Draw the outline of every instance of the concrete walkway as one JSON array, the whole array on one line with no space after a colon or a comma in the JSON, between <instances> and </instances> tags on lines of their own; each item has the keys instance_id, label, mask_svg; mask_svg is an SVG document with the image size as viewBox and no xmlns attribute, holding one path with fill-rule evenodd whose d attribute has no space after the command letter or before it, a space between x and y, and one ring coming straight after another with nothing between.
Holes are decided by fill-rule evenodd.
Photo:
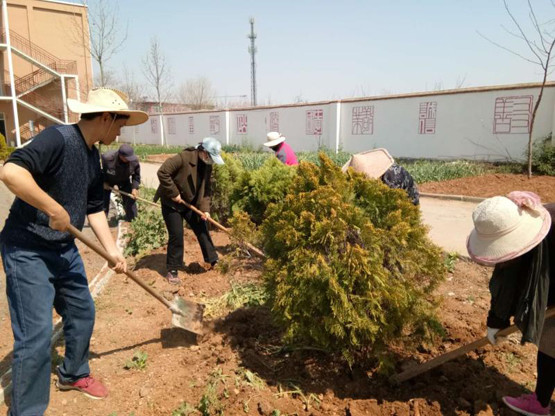
<instances>
[{"instance_id":1,"label":"concrete walkway","mask_svg":"<svg viewBox=\"0 0 555 416\"><path fill-rule=\"evenodd\" d=\"M466 247L466 239L473 227L472 220L472 211L479 202L467 202L459 200L444 199L422 196L420 200L422 216L423 222L430 227L429 235L431 239L445 251L449 253L455 252L462 256L468 257ZM141 174L143 186L157 188L159 183L156 173L161 164L141 162Z\"/></svg>"}]
</instances>

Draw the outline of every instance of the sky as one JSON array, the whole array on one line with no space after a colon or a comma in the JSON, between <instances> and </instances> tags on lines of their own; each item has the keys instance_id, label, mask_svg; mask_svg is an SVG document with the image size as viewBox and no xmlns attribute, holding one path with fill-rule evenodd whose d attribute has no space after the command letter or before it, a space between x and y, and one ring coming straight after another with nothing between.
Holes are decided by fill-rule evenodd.
<instances>
[{"instance_id":1,"label":"sky","mask_svg":"<svg viewBox=\"0 0 555 416\"><path fill-rule=\"evenodd\" d=\"M516 30L504 8L502 0L318 0L275 1L259 0L117 0L119 21L123 27L128 24L128 35L123 47L106 65L116 75L122 77L124 65L136 80L149 89L143 74L143 60L152 38L156 36L171 69L174 89L189 79L205 76L212 84L218 97L227 97L227 101L242 100L232 96L250 95L249 18L255 18L256 46L257 100L259 105L340 99L349 97L397 94L453 88L508 84L541 81L541 68L503 50L484 39L480 34L515 51L530 56L524 43L506 32ZM531 0L540 24L555 19L555 9L550 0ZM526 31L531 34L526 0L507 0L516 18L523 23ZM88 0L88 7L93 14L98 0Z\"/></svg>"}]
</instances>

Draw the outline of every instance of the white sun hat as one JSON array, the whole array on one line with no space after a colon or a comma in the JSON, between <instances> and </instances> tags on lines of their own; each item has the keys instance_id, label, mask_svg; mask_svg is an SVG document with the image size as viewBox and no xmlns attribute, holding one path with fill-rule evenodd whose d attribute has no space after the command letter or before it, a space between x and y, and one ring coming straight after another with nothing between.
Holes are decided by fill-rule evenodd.
<instances>
[{"instance_id":1,"label":"white sun hat","mask_svg":"<svg viewBox=\"0 0 555 416\"><path fill-rule=\"evenodd\" d=\"M346 172L350 166L357 172L364 173L367 177L375 179L380 178L394 163L394 159L385 148L378 148L353 155L346 164L342 166L342 171Z\"/></svg>"},{"instance_id":2,"label":"white sun hat","mask_svg":"<svg viewBox=\"0 0 555 416\"><path fill-rule=\"evenodd\" d=\"M70 110L75 113L81 114L106 112L130 116L125 125L130 126L141 124L147 121L149 117L146 112L135 110L130 110L128 106L128 97L122 92L114 89L104 88L98 88L90 91L86 102L81 102L74 99L68 99L67 104Z\"/></svg>"},{"instance_id":3,"label":"white sun hat","mask_svg":"<svg viewBox=\"0 0 555 416\"><path fill-rule=\"evenodd\" d=\"M267 135L267 142L263 144L264 146L269 147L273 147L285 141L286 138L283 136L278 132L269 132Z\"/></svg>"},{"instance_id":4,"label":"white sun hat","mask_svg":"<svg viewBox=\"0 0 555 416\"><path fill-rule=\"evenodd\" d=\"M474 228L467 239L467 249L470 256L473 260L483 265L492 266L518 257L533 249L545 238L551 227L551 217L549 213L541 204L540 197L531 192L523 191L510 192L507 197L501 196L492 197L481 202L475 209L472 216L474 224Z\"/></svg>"}]
</instances>

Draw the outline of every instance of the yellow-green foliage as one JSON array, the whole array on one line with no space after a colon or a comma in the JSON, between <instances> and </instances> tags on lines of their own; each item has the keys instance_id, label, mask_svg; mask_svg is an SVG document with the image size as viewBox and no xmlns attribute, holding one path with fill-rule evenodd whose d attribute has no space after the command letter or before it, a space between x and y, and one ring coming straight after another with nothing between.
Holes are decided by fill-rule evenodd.
<instances>
[{"instance_id":1,"label":"yellow-green foliage","mask_svg":"<svg viewBox=\"0 0 555 416\"><path fill-rule=\"evenodd\" d=\"M15 150L15 148L7 146L6 140L4 136L0 133L0 160L7 160L7 159L11 153Z\"/></svg>"},{"instance_id":2,"label":"yellow-green foliage","mask_svg":"<svg viewBox=\"0 0 555 416\"><path fill-rule=\"evenodd\" d=\"M226 223L232 214L232 205L231 196L236 186L239 178L243 170L241 163L234 155L223 152L222 156L225 162L225 165L215 165L213 170L211 186L212 186L211 213L214 218L219 222Z\"/></svg>"},{"instance_id":3,"label":"yellow-green foliage","mask_svg":"<svg viewBox=\"0 0 555 416\"><path fill-rule=\"evenodd\" d=\"M259 169L248 171L243 171L240 176L238 183L232 195L232 202L237 209L243 210L249 214L252 221L257 224L260 224L264 218L266 209L270 203L281 202L284 198L289 189L296 171L294 167L287 166L281 163L277 158L273 157L268 159Z\"/></svg>"},{"instance_id":4,"label":"yellow-green foliage","mask_svg":"<svg viewBox=\"0 0 555 416\"><path fill-rule=\"evenodd\" d=\"M419 342L439 327L435 318L435 304L430 293L443 278L445 271L440 250L427 239L426 230L421 223L418 207L413 206L403 191L390 189L378 181L365 179L363 175L352 173L345 175L324 155L320 155L320 167L304 161L299 165L296 176L285 199L269 207L262 225L265 252L270 259L266 262L265 275L271 305L279 321L286 327L286 339L306 342L329 350L340 351L350 362L360 351L379 358L389 343L405 341Z\"/></svg>"}]
</instances>

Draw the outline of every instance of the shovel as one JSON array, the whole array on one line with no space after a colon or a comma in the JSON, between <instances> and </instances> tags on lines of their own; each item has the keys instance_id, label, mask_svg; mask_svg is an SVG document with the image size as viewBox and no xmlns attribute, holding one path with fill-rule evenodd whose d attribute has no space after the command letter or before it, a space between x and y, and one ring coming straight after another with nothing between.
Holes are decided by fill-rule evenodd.
<instances>
[{"instance_id":1,"label":"shovel","mask_svg":"<svg viewBox=\"0 0 555 416\"><path fill-rule=\"evenodd\" d=\"M193 333L198 335L202 335L202 325L204 305L183 299L175 294L174 300L170 302L149 286L132 271L128 270L124 273L150 294L166 306L172 313L172 325ZM101 247L70 224L67 229L73 236L77 238L94 251L108 261L112 267L116 264L114 258Z\"/></svg>"},{"instance_id":2,"label":"shovel","mask_svg":"<svg viewBox=\"0 0 555 416\"><path fill-rule=\"evenodd\" d=\"M184 201L180 202L191 210L196 213L200 216L205 218L219 229L225 232L229 235L233 237L231 231L210 217L206 217L204 213L192 205ZM115 192L117 192L130 198L138 200L149 204L156 207L160 208L162 207L158 204L143 198L139 197L134 197L133 195L123 191L110 188ZM245 241L241 242L250 250L262 258L266 258L265 254L262 251L251 244Z\"/></svg>"},{"instance_id":3,"label":"shovel","mask_svg":"<svg viewBox=\"0 0 555 416\"><path fill-rule=\"evenodd\" d=\"M432 369L442 364L478 348L483 347L489 343L488 337L484 337L473 342L465 345L417 366L409 369L392 377L391 380L397 383L403 382ZM518 329L516 325L513 325L501 330L496 334L496 338L505 337L517 331ZM555 317L555 307L549 307L546 312L545 319Z\"/></svg>"}]
</instances>

